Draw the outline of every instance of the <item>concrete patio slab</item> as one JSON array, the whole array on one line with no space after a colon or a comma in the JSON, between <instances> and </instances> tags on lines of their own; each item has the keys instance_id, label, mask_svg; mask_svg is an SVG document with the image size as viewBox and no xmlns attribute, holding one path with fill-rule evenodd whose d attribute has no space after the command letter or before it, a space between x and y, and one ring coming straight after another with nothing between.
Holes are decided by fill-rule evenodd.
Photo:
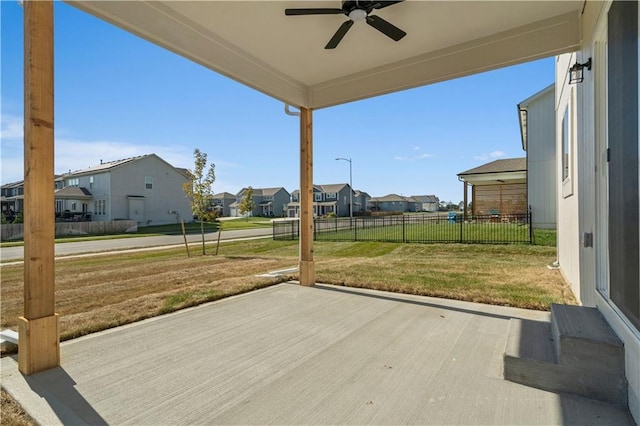
<instances>
[{"instance_id":1,"label":"concrete patio slab","mask_svg":"<svg viewBox=\"0 0 640 426\"><path fill-rule=\"evenodd\" d=\"M62 367L26 377L18 372L15 358L2 358L2 386L41 424L185 425L196 424L634 424L627 411L584 398L547 392L502 380L502 359L510 318L549 320L549 313L416 296L321 285L306 287L287 283L62 343Z\"/></svg>"}]
</instances>

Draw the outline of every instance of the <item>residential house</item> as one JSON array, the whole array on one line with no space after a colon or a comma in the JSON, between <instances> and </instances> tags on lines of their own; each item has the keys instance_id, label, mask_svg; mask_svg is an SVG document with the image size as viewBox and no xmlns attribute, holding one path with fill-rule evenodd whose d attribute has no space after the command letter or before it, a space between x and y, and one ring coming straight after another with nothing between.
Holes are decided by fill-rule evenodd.
<instances>
[{"instance_id":1,"label":"residential house","mask_svg":"<svg viewBox=\"0 0 640 426\"><path fill-rule=\"evenodd\" d=\"M350 203L353 202L355 213L357 199L349 184L345 183L341 184L313 185L314 200L313 205L314 216L323 216L334 212L337 216L346 217L350 216ZM291 200L287 206L287 217L299 217L300 203L299 190L294 190L291 195ZM361 194L361 200L364 196L364 202L367 203L366 196Z\"/></svg>"},{"instance_id":2,"label":"residential house","mask_svg":"<svg viewBox=\"0 0 640 426\"><path fill-rule=\"evenodd\" d=\"M458 178L465 182L465 200L467 199L466 194L467 184L472 186L472 215L492 215L525 214L527 210L527 191L526 158L520 158L500 159L457 174Z\"/></svg>"},{"instance_id":3,"label":"residential house","mask_svg":"<svg viewBox=\"0 0 640 426\"><path fill-rule=\"evenodd\" d=\"M440 204L439 198L434 195L413 195L409 198L412 198L417 201L420 205L418 207L420 211L427 212L437 212L439 209L439 202Z\"/></svg>"},{"instance_id":4,"label":"residential house","mask_svg":"<svg viewBox=\"0 0 640 426\"><path fill-rule=\"evenodd\" d=\"M190 182L190 178L155 154L149 154L100 164L89 168L61 175L57 181L63 183L63 187L55 191L55 204L56 214L65 214L90 216L93 221L108 221L126 219L135 220L142 225L175 223L181 219L192 220L192 212L190 202L183 190L183 184Z\"/></svg>"},{"instance_id":5,"label":"residential house","mask_svg":"<svg viewBox=\"0 0 640 426\"><path fill-rule=\"evenodd\" d=\"M219 217L227 217L231 215L231 205L236 202L237 198L236 195L226 192L215 194L212 196L211 203L213 210L217 213Z\"/></svg>"},{"instance_id":6,"label":"residential house","mask_svg":"<svg viewBox=\"0 0 640 426\"><path fill-rule=\"evenodd\" d=\"M274 188L253 188L253 195L252 197L254 205L253 211L248 214L251 216L276 217L281 217L285 215L287 204L290 198L289 192L284 187L276 187ZM229 206L230 210L230 216L237 217L242 216L239 206L244 195L248 188L242 188L236 195L236 201Z\"/></svg>"},{"instance_id":7,"label":"residential house","mask_svg":"<svg viewBox=\"0 0 640 426\"><path fill-rule=\"evenodd\" d=\"M389 194L382 197L374 197L370 200L372 212L416 212L421 210L421 203L411 197L406 197L395 194Z\"/></svg>"},{"instance_id":8,"label":"residential house","mask_svg":"<svg viewBox=\"0 0 640 426\"><path fill-rule=\"evenodd\" d=\"M363 214L370 211L370 204L371 196L367 193L363 191L355 190L353 196L354 210L354 214Z\"/></svg>"},{"instance_id":9,"label":"residential house","mask_svg":"<svg viewBox=\"0 0 640 426\"><path fill-rule=\"evenodd\" d=\"M557 207L556 148L555 85L552 84L521 102L517 105L521 133L522 147L526 154L527 186L527 201L532 213L532 227L556 229L556 219Z\"/></svg>"},{"instance_id":10,"label":"residential house","mask_svg":"<svg viewBox=\"0 0 640 426\"><path fill-rule=\"evenodd\" d=\"M2 213L8 218L12 218L17 213L23 211L24 205L24 181L17 182L14 182L2 185L0 191L0 196Z\"/></svg>"}]
</instances>

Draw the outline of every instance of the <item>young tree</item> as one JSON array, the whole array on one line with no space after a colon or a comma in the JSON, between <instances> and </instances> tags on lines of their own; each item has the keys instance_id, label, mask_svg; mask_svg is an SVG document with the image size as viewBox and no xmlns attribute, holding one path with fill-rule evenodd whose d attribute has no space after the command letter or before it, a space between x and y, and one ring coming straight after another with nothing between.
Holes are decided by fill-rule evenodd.
<instances>
[{"instance_id":1,"label":"young tree","mask_svg":"<svg viewBox=\"0 0 640 426\"><path fill-rule=\"evenodd\" d=\"M254 208L253 193L254 191L250 185L244 192L243 197L241 201L239 206L239 210L242 215L252 212ZM247 219L248 221L248 214Z\"/></svg>"},{"instance_id":2,"label":"young tree","mask_svg":"<svg viewBox=\"0 0 640 426\"><path fill-rule=\"evenodd\" d=\"M194 152L194 169L191 173L191 182L184 183L183 189L191 203L193 213L197 216L201 224L202 246L202 253L205 254L204 222L213 219L213 213L210 208L212 196L212 186L215 180L215 164L211 164L207 172L205 172L207 164L207 154L202 152L196 148Z\"/></svg>"}]
</instances>

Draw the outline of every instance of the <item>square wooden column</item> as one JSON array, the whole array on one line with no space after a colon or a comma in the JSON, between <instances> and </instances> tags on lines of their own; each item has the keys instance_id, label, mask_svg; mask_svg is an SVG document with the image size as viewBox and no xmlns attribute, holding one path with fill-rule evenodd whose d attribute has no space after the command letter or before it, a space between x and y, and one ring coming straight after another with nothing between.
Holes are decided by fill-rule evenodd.
<instances>
[{"instance_id":1,"label":"square wooden column","mask_svg":"<svg viewBox=\"0 0 640 426\"><path fill-rule=\"evenodd\" d=\"M19 318L19 370L27 375L58 366L60 361L58 317L55 312L54 239L55 230L54 189L54 102L53 1L24 1L24 124L24 316Z\"/></svg>"},{"instance_id":2,"label":"square wooden column","mask_svg":"<svg viewBox=\"0 0 640 426\"><path fill-rule=\"evenodd\" d=\"M314 228L313 205L313 178L312 115L312 110L307 108L300 108L300 242L299 251L300 255L299 274L300 285L311 286L315 284L315 267L313 257L313 244Z\"/></svg>"}]
</instances>

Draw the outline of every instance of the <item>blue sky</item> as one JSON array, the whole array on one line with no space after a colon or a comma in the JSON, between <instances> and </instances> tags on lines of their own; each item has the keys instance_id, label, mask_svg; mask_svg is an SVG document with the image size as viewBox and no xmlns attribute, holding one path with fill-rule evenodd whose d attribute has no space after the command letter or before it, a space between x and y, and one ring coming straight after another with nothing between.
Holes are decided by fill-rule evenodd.
<instances>
[{"instance_id":1,"label":"blue sky","mask_svg":"<svg viewBox=\"0 0 640 426\"><path fill-rule=\"evenodd\" d=\"M299 124L297 118L286 115L281 102L215 73L62 3L55 2L55 173L86 168L107 161L155 152L176 167L192 168L195 147L207 153L210 161L216 164L215 192L236 192L245 186L262 187L284 186L290 192L299 186ZM392 193L407 195L435 194L442 200L458 202L462 199L462 185L455 174L495 159L525 156L521 146L516 104L554 82L554 58L543 60L330 108L314 111L314 183L321 184L349 182L349 164L335 157L353 158L353 186L376 197ZM1 23L1 183L22 180L23 168L23 10L15 0L0 1Z\"/></svg>"}]
</instances>

